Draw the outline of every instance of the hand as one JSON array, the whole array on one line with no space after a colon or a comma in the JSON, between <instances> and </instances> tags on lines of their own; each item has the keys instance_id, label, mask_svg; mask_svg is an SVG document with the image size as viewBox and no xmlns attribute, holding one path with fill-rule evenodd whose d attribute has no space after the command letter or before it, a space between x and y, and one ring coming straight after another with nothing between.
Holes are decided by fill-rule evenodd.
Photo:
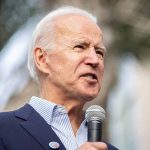
<instances>
[{"instance_id":1,"label":"hand","mask_svg":"<svg viewBox=\"0 0 150 150\"><path fill-rule=\"evenodd\" d=\"M77 150L108 150L107 147L107 145L103 142L87 142L85 143L78 148Z\"/></svg>"}]
</instances>

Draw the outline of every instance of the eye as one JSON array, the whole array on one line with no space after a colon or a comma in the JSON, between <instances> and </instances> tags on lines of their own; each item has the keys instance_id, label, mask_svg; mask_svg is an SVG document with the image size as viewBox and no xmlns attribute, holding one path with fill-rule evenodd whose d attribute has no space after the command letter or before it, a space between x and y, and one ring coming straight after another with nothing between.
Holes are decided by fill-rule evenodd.
<instances>
[{"instance_id":1,"label":"eye","mask_svg":"<svg viewBox=\"0 0 150 150\"><path fill-rule=\"evenodd\" d=\"M95 50L99 57L105 58L104 57L105 53L104 50L100 49L101 48L96 48Z\"/></svg>"},{"instance_id":2,"label":"eye","mask_svg":"<svg viewBox=\"0 0 150 150\"><path fill-rule=\"evenodd\" d=\"M81 45L77 45L73 48L85 49L85 46L80 44Z\"/></svg>"}]
</instances>

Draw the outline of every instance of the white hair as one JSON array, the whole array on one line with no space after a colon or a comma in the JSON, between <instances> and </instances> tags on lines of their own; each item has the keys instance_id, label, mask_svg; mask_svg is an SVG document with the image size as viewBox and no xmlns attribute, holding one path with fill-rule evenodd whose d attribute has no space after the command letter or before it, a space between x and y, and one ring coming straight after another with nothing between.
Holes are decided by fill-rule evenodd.
<instances>
[{"instance_id":1,"label":"white hair","mask_svg":"<svg viewBox=\"0 0 150 150\"><path fill-rule=\"evenodd\" d=\"M33 51L34 53L35 48L40 47L45 48L47 50L51 50L54 46L54 30L53 26L54 20L56 17L65 15L70 14L74 14L87 17L89 18L96 23L97 23L97 18L88 12L84 10L75 7L69 6L65 6L67 7L62 7L55 10L51 12L42 19L37 25L34 32L33 31L33 36L32 40L31 47L29 50L28 57L28 68L32 77L37 80L38 79L35 65L34 56ZM45 38L47 37L51 37L51 39L49 38ZM48 40L49 39L51 40Z\"/></svg>"}]
</instances>

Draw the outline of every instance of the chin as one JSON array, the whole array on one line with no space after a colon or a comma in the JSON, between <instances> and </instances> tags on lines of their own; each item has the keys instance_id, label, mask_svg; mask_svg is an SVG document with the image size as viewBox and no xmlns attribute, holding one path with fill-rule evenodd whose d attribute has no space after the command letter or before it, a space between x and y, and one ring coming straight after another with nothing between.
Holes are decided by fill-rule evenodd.
<instances>
[{"instance_id":1,"label":"chin","mask_svg":"<svg viewBox=\"0 0 150 150\"><path fill-rule=\"evenodd\" d=\"M80 98L86 101L87 101L87 102L92 100L98 96L98 92L85 92L87 93L82 93L80 96Z\"/></svg>"},{"instance_id":2,"label":"chin","mask_svg":"<svg viewBox=\"0 0 150 150\"><path fill-rule=\"evenodd\" d=\"M75 94L76 98L80 99L82 101L86 101L84 102L88 101L87 102L92 100L96 98L98 96L100 89L99 87L88 87L82 86L82 87L74 89L75 92L76 90Z\"/></svg>"}]
</instances>

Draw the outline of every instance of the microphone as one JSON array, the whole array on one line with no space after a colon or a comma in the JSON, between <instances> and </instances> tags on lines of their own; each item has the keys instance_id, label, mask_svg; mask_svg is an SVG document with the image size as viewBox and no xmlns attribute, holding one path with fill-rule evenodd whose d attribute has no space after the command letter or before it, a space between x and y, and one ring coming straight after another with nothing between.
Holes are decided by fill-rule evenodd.
<instances>
[{"instance_id":1,"label":"microphone","mask_svg":"<svg viewBox=\"0 0 150 150\"><path fill-rule=\"evenodd\" d=\"M85 116L87 122L88 134L88 141L91 142L100 142L102 138L102 124L105 118L105 111L102 107L97 105L92 105L94 106L90 106L86 111Z\"/></svg>"}]
</instances>

